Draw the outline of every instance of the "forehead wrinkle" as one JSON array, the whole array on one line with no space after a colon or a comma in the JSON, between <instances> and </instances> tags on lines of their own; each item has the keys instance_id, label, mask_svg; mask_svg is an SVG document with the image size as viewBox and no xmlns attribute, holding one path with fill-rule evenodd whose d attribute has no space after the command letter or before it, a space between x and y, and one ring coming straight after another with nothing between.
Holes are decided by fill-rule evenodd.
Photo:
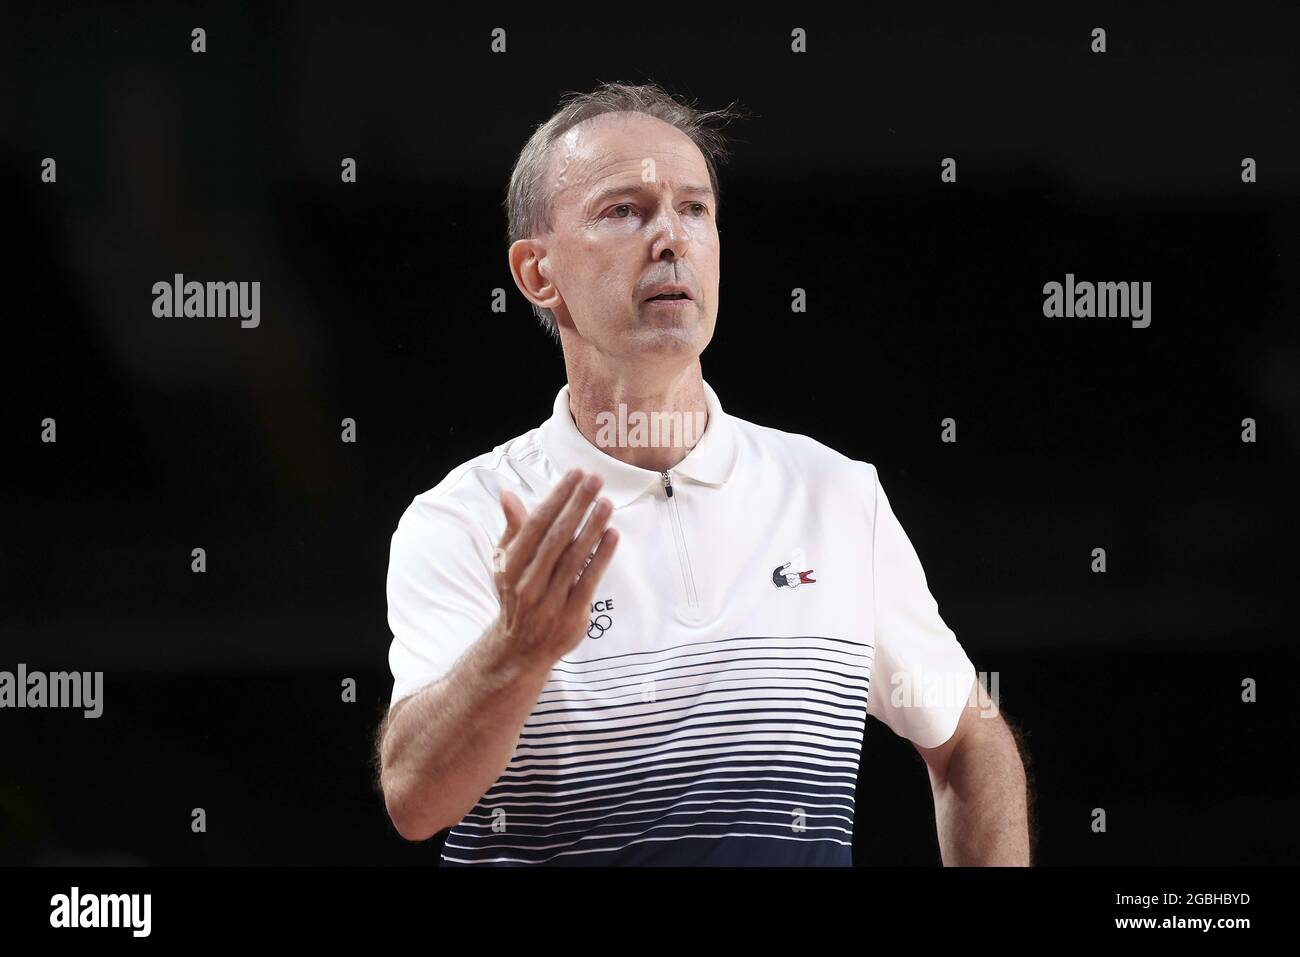
<instances>
[{"instance_id":1,"label":"forehead wrinkle","mask_svg":"<svg viewBox=\"0 0 1300 957\"><path fill-rule=\"evenodd\" d=\"M649 156L685 161L688 166L700 165L701 171L692 170L682 177L686 180L695 179L699 182L708 182L707 168L693 141L680 142L675 136L671 142L627 156L613 157L592 142L593 137L583 135L592 132L587 121L570 128L554 143L556 156L552 161L551 194L554 201L571 190L580 189L579 204L596 193L604 181L623 172L636 172L637 183L628 183L629 187L645 188L651 185L641 181L639 171L642 160ZM605 114L593 120L617 118L625 125L635 120L639 114ZM657 176L656 183L674 185L674 178ZM672 133L680 133L669 124L663 124ZM630 167L619 171L620 166Z\"/></svg>"},{"instance_id":2,"label":"forehead wrinkle","mask_svg":"<svg viewBox=\"0 0 1300 957\"><path fill-rule=\"evenodd\" d=\"M613 184L612 188L626 188L630 190L644 190L652 192L705 189L711 193L713 187L699 185L710 183L707 169L701 171L685 170L678 177L671 169L671 164L666 163L656 171L655 180L648 182L641 178L641 165L646 156L638 156L609 160L593 168L586 180L583 198L589 198L610 187L610 181L622 177L629 177L623 184ZM677 159L680 154L669 151L651 151ZM668 170L668 175L661 175L662 170Z\"/></svg>"}]
</instances>

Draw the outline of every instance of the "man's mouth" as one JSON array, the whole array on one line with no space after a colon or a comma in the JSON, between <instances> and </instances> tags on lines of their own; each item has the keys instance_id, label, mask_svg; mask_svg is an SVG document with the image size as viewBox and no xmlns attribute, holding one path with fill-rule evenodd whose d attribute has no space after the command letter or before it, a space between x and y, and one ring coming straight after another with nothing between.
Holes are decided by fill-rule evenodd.
<instances>
[{"instance_id":1,"label":"man's mouth","mask_svg":"<svg viewBox=\"0 0 1300 957\"><path fill-rule=\"evenodd\" d=\"M648 301L678 300L683 299L689 299L686 293L667 293L654 296L647 300Z\"/></svg>"}]
</instances>

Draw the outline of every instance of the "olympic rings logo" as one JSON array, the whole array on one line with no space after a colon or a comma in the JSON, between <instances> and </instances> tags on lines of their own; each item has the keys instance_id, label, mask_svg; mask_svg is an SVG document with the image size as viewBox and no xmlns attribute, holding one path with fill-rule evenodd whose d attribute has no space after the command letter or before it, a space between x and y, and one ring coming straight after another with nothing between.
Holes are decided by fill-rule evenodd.
<instances>
[{"instance_id":1,"label":"olympic rings logo","mask_svg":"<svg viewBox=\"0 0 1300 957\"><path fill-rule=\"evenodd\" d=\"M587 637L591 639L597 639L603 636L607 629L611 628L613 623L609 615L601 614L589 621L589 626L587 630Z\"/></svg>"}]
</instances>

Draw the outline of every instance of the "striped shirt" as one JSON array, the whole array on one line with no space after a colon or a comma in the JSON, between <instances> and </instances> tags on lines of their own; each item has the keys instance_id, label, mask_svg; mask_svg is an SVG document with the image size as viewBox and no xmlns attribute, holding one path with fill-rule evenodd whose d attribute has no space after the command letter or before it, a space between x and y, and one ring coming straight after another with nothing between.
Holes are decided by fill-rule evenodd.
<instances>
[{"instance_id":1,"label":"striped shirt","mask_svg":"<svg viewBox=\"0 0 1300 957\"><path fill-rule=\"evenodd\" d=\"M726 414L706 381L708 424L698 444L666 474L632 466L611 457L581 436L569 412L568 387L561 388L547 422L456 468L406 509L393 536L387 585L394 703L442 676L498 616L491 554L505 527L498 494L510 488L531 510L573 466L602 475L621 540L592 605L586 637L553 667L504 770L480 800L447 835L441 859L445 865L850 865L861 744L868 713L919 746L936 747L951 736L976 675L971 662L939 615L917 556L891 509L873 465L847 458L808 437L766 428Z\"/></svg>"}]
</instances>

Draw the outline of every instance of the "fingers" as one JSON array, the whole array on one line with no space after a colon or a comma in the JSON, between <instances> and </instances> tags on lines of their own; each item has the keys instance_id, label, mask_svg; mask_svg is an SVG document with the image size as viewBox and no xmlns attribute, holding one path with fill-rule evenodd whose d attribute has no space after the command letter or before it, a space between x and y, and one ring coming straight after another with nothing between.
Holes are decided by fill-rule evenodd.
<instances>
[{"instance_id":1,"label":"fingers","mask_svg":"<svg viewBox=\"0 0 1300 957\"><path fill-rule=\"evenodd\" d=\"M557 560L554 574L549 587L567 597L568 591L574 586L579 574L595 549L598 539L604 530L613 513L613 504L608 498L602 498L597 501L579 534L561 554Z\"/></svg>"},{"instance_id":2,"label":"fingers","mask_svg":"<svg viewBox=\"0 0 1300 957\"><path fill-rule=\"evenodd\" d=\"M569 497L582 473L575 468L561 480L546 498L526 519L507 550L503 578L510 584L519 582L533 558L538 544Z\"/></svg>"},{"instance_id":3,"label":"fingers","mask_svg":"<svg viewBox=\"0 0 1300 957\"><path fill-rule=\"evenodd\" d=\"M601 478L574 470L561 479L541 504L530 513L516 494L503 490L498 498L507 522L493 556L496 584L502 608L498 621L500 630L523 648L536 647L561 655L583 635L593 594L609 566L620 536L616 530L607 527L615 508L607 497L594 502L602 484Z\"/></svg>"},{"instance_id":4,"label":"fingers","mask_svg":"<svg viewBox=\"0 0 1300 957\"><path fill-rule=\"evenodd\" d=\"M532 560L519 582L520 589L527 592L549 588L554 575L556 563L562 551L572 543L579 523L603 483L599 475L588 475L571 493L559 514L550 524ZM557 596L563 602L566 591Z\"/></svg>"},{"instance_id":5,"label":"fingers","mask_svg":"<svg viewBox=\"0 0 1300 957\"><path fill-rule=\"evenodd\" d=\"M570 610L580 610L585 612L590 606L595 590L609 565L619 540L619 534L616 528L608 528L601 537L594 557L585 569L570 593L569 602Z\"/></svg>"}]
</instances>

